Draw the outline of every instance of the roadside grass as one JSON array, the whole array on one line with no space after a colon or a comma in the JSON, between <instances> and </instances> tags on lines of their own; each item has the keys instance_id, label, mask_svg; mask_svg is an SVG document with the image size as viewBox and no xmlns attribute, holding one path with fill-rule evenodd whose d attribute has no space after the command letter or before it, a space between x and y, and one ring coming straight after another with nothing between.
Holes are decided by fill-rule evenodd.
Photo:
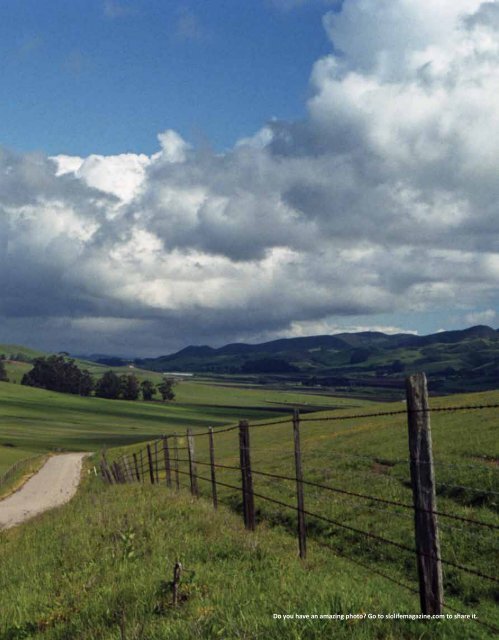
<instances>
[{"instance_id":1,"label":"roadside grass","mask_svg":"<svg viewBox=\"0 0 499 640\"><path fill-rule=\"evenodd\" d=\"M301 431L304 476L306 480L330 486L341 491L332 492L305 485L305 509L333 520L335 525L307 516L309 537L330 545L337 553L363 562L417 589L417 579L414 553L399 549L347 528L353 528L414 549L413 510L402 506L393 506L344 494L341 490L412 505L405 415L323 420L358 413L348 410L303 415ZM435 413L431 415L438 507L438 511L498 526L499 466L498 409ZM258 475L258 471L294 478L294 459L292 425L287 423L250 429L254 491L295 507L295 482ZM497 576L497 530L440 516L439 520L442 558L490 576ZM447 602L461 611L477 613L481 618L499 626L499 590L496 583L444 563L444 586ZM217 468L217 481L240 487L238 431L234 430L215 436L216 463L236 469ZM258 522L282 527L292 534L296 529L296 515L294 511L255 497ZM202 496L209 498L211 492L208 441L207 436L194 437L199 484ZM436 407L494 404L499 402L499 391L431 399L431 406ZM242 511L240 491L219 485L219 499L238 513ZM182 433L180 439L180 482L189 483L186 439ZM367 406L367 413L403 408L403 404ZM135 446L108 452L110 459L142 448ZM164 473L160 472L160 482L165 483Z\"/></svg>"},{"instance_id":2,"label":"roadside grass","mask_svg":"<svg viewBox=\"0 0 499 640\"><path fill-rule=\"evenodd\" d=\"M6 476L0 475L0 500L6 497L23 486L27 480L35 474L43 465L47 459L48 455L32 456L19 460L15 469Z\"/></svg>"},{"instance_id":3,"label":"roadside grass","mask_svg":"<svg viewBox=\"0 0 499 640\"><path fill-rule=\"evenodd\" d=\"M320 614L418 613L418 599L311 543L307 561L297 559L294 539L285 529L261 524L255 533L245 532L238 516L222 506L216 513L206 500L194 500L185 492L177 494L159 486L106 486L92 474L86 477L78 494L68 505L47 513L21 527L0 533L0 591L3 597L0 612L0 640L17 640L23 638L102 640L161 640L257 639L274 640L311 640L331 637L358 640L452 640L489 638L488 632L471 621L339 620L311 619L275 620L273 614ZM180 561L184 568L178 607L171 606L171 582L174 562Z\"/></svg>"},{"instance_id":4,"label":"roadside grass","mask_svg":"<svg viewBox=\"0 0 499 640\"><path fill-rule=\"evenodd\" d=\"M12 465L22 460L33 456L33 454L30 450L18 448L7 442L3 442L0 446L0 477L4 475Z\"/></svg>"},{"instance_id":5,"label":"roadside grass","mask_svg":"<svg viewBox=\"0 0 499 640\"><path fill-rule=\"evenodd\" d=\"M9 465L14 448L24 451L22 456L59 449L72 450L95 450L105 445L114 446L142 441L188 427L199 428L226 425L244 417L255 419L271 418L289 412L293 402L305 407L324 406L363 406L365 402L319 396L271 390L238 389L214 386L186 380L174 387L178 398L172 403L112 400L91 397L87 398L43 390L5 382L0 383L0 466Z\"/></svg>"}]
</instances>

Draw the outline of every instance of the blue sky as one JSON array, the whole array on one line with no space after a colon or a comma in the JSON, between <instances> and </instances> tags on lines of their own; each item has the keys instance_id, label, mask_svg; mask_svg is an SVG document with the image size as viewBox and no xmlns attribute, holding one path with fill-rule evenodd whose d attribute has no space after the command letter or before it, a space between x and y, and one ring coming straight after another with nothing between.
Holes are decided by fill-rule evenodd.
<instances>
[{"instance_id":1,"label":"blue sky","mask_svg":"<svg viewBox=\"0 0 499 640\"><path fill-rule=\"evenodd\" d=\"M91 153L111 154L127 151L150 153L157 148L156 133L172 127L189 139L221 149L231 147L239 137L251 134L270 118L295 119L304 117L310 71L314 61L332 49L321 23L321 15L332 5L318 1L300 3L266 0L220 0L181 2L156 0L4 0L0 8L0 75L4 98L0 102L0 140L8 147L24 151L37 149L53 154L87 155Z\"/></svg>"},{"instance_id":2,"label":"blue sky","mask_svg":"<svg viewBox=\"0 0 499 640\"><path fill-rule=\"evenodd\" d=\"M0 12L0 342L29 343L42 349L144 355L172 352L188 344L213 344L360 330L431 332L480 324L497 326L499 315L499 145L490 132L499 129L499 0L253 0L2 0Z\"/></svg>"}]
</instances>

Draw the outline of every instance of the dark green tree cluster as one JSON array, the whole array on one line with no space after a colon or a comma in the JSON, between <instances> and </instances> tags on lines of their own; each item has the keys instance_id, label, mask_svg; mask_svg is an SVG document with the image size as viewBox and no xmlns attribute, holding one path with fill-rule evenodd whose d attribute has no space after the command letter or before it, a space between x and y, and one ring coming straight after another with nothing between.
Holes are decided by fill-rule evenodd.
<instances>
[{"instance_id":1,"label":"dark green tree cluster","mask_svg":"<svg viewBox=\"0 0 499 640\"><path fill-rule=\"evenodd\" d=\"M82 396L88 396L94 391L96 397L109 399L138 400L141 395L144 401L151 401L155 395L159 392L164 402L169 402L175 399L175 394L173 390L175 380L165 378L160 384L156 385L149 380L139 381L136 375L129 373L119 375L111 370L107 371L94 383L89 372L78 367L72 359L68 358L63 354L41 357L34 360L32 369L22 377L21 384L64 393L78 394ZM0 358L0 380L6 380L4 361Z\"/></svg>"},{"instance_id":2,"label":"dark green tree cluster","mask_svg":"<svg viewBox=\"0 0 499 640\"><path fill-rule=\"evenodd\" d=\"M138 379L134 374L128 374L118 375L113 371L109 369L97 382L95 388L95 395L102 398L113 399L136 400L139 398L140 386Z\"/></svg>"},{"instance_id":3,"label":"dark green tree cluster","mask_svg":"<svg viewBox=\"0 0 499 640\"><path fill-rule=\"evenodd\" d=\"M150 380L145 380L140 383L136 376L130 373L126 374L118 375L113 371L109 370L98 380L95 386L95 396L110 399L137 400L141 394L144 401L148 401L152 400L157 391L161 394L163 401L172 401L175 397L173 390L174 380L164 379L160 384L155 386Z\"/></svg>"},{"instance_id":4,"label":"dark green tree cluster","mask_svg":"<svg viewBox=\"0 0 499 640\"><path fill-rule=\"evenodd\" d=\"M5 366L5 357L2 353L2 355L0 355L0 381L8 381L8 379Z\"/></svg>"},{"instance_id":5,"label":"dark green tree cluster","mask_svg":"<svg viewBox=\"0 0 499 640\"><path fill-rule=\"evenodd\" d=\"M168 402L174 400L175 396L173 389L175 382L172 378L164 378L162 382L156 386L161 395L164 402Z\"/></svg>"},{"instance_id":6,"label":"dark green tree cluster","mask_svg":"<svg viewBox=\"0 0 499 640\"><path fill-rule=\"evenodd\" d=\"M89 372L81 369L75 364L74 360L66 358L62 355L52 355L52 356L36 358L33 362L33 368L22 377L21 384L23 385L41 388L58 392L89 396L93 388L93 382Z\"/></svg>"}]
</instances>

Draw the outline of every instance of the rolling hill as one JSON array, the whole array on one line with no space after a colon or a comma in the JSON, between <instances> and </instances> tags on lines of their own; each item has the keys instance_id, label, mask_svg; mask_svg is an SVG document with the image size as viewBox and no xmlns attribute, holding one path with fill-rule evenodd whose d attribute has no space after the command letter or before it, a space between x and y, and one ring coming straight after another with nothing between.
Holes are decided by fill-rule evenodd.
<instances>
[{"instance_id":1,"label":"rolling hill","mask_svg":"<svg viewBox=\"0 0 499 640\"><path fill-rule=\"evenodd\" d=\"M494 388L499 377L499 332L487 326L475 326L464 330L441 332L424 336L405 334L388 335L380 332L364 332L282 339L255 345L236 343L217 348L206 346L189 346L174 354L135 361L137 366L157 371L177 371L216 374L256 375L272 379L284 377L314 386L396 388L402 388L405 376L417 370L423 370L427 373L432 391L453 392Z\"/></svg>"}]
</instances>

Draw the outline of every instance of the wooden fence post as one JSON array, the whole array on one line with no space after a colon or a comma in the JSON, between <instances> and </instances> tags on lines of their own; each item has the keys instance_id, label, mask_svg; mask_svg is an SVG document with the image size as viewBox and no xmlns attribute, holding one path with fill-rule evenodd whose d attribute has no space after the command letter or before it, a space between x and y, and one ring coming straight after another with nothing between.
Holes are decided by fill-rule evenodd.
<instances>
[{"instance_id":1,"label":"wooden fence post","mask_svg":"<svg viewBox=\"0 0 499 640\"><path fill-rule=\"evenodd\" d=\"M408 418L410 465L411 478L415 516L415 532L421 609L423 614L442 614L443 586L438 525L436 513L436 498L431 436L430 417L426 378L425 373L419 373L406 379L407 412Z\"/></svg>"},{"instance_id":2,"label":"wooden fence post","mask_svg":"<svg viewBox=\"0 0 499 640\"><path fill-rule=\"evenodd\" d=\"M299 555L301 559L306 559L306 526L304 510L304 501L303 478L300 437L300 418L299 411L295 408L293 415L294 452L295 454L295 469L298 515L297 522L297 526L299 546Z\"/></svg>"},{"instance_id":3,"label":"wooden fence post","mask_svg":"<svg viewBox=\"0 0 499 640\"><path fill-rule=\"evenodd\" d=\"M191 429L187 429L188 456L189 464L189 468L191 491L192 495L199 497L199 491L197 479L197 471L195 457L195 452L194 441Z\"/></svg>"},{"instance_id":4,"label":"wooden fence post","mask_svg":"<svg viewBox=\"0 0 499 640\"><path fill-rule=\"evenodd\" d=\"M112 471L117 484L122 483L122 480L120 470L117 461L112 462Z\"/></svg>"},{"instance_id":5,"label":"wooden fence post","mask_svg":"<svg viewBox=\"0 0 499 640\"><path fill-rule=\"evenodd\" d=\"M163 448L165 468L165 476L166 484L170 489L172 486L171 477L170 458L168 440L168 436L163 436Z\"/></svg>"},{"instance_id":6,"label":"wooden fence post","mask_svg":"<svg viewBox=\"0 0 499 640\"><path fill-rule=\"evenodd\" d=\"M211 474L212 496L214 509L217 509L218 503L217 493L216 478L215 460L214 449L214 445L213 428L209 426L208 431L209 442L210 462Z\"/></svg>"},{"instance_id":7,"label":"wooden fence post","mask_svg":"<svg viewBox=\"0 0 499 640\"><path fill-rule=\"evenodd\" d=\"M122 458L124 470L125 482L127 482L127 483L131 481L131 477L129 465L128 461L127 456L124 455Z\"/></svg>"},{"instance_id":8,"label":"wooden fence post","mask_svg":"<svg viewBox=\"0 0 499 640\"><path fill-rule=\"evenodd\" d=\"M172 604L175 608L178 603L178 593L182 572L182 565L180 562L176 562L174 568L172 586Z\"/></svg>"},{"instance_id":9,"label":"wooden fence post","mask_svg":"<svg viewBox=\"0 0 499 640\"><path fill-rule=\"evenodd\" d=\"M145 481L144 463L143 460L143 450L141 449L139 453L140 455L140 467L141 471L142 483L146 482Z\"/></svg>"},{"instance_id":10,"label":"wooden fence post","mask_svg":"<svg viewBox=\"0 0 499 640\"><path fill-rule=\"evenodd\" d=\"M152 454L150 444L147 444L147 453L149 468L149 473L151 485L155 483L154 472L152 457Z\"/></svg>"},{"instance_id":11,"label":"wooden fence post","mask_svg":"<svg viewBox=\"0 0 499 640\"><path fill-rule=\"evenodd\" d=\"M249 425L246 420L241 420L239 424L240 463L242 479L243 507L245 527L252 532L255 528L255 518L254 501L252 479L250 453Z\"/></svg>"},{"instance_id":12,"label":"wooden fence post","mask_svg":"<svg viewBox=\"0 0 499 640\"><path fill-rule=\"evenodd\" d=\"M117 463L118 471L119 469L120 480L123 484L127 482L126 473L126 468L125 470L123 459L120 459Z\"/></svg>"},{"instance_id":13,"label":"wooden fence post","mask_svg":"<svg viewBox=\"0 0 499 640\"><path fill-rule=\"evenodd\" d=\"M103 455L101 459L101 470L104 477L110 485L114 483L113 477L108 464L107 460L104 455Z\"/></svg>"},{"instance_id":14,"label":"wooden fence post","mask_svg":"<svg viewBox=\"0 0 499 640\"><path fill-rule=\"evenodd\" d=\"M174 461L175 479L176 489L178 492L180 488L179 471L179 463L178 442L178 438L176 433L174 433Z\"/></svg>"},{"instance_id":15,"label":"wooden fence post","mask_svg":"<svg viewBox=\"0 0 499 640\"><path fill-rule=\"evenodd\" d=\"M123 459L120 459L117 463L118 468L120 476L120 480L123 484L127 482L126 474L126 470L125 468Z\"/></svg>"},{"instance_id":16,"label":"wooden fence post","mask_svg":"<svg viewBox=\"0 0 499 640\"><path fill-rule=\"evenodd\" d=\"M157 439L154 443L154 453L155 473L155 482L159 484L159 478L158 457L159 457L158 450L158 441Z\"/></svg>"},{"instance_id":17,"label":"wooden fence post","mask_svg":"<svg viewBox=\"0 0 499 640\"><path fill-rule=\"evenodd\" d=\"M133 458L135 471L135 475L137 482L140 482L141 479L139 470L137 454L135 453L133 453Z\"/></svg>"}]
</instances>

